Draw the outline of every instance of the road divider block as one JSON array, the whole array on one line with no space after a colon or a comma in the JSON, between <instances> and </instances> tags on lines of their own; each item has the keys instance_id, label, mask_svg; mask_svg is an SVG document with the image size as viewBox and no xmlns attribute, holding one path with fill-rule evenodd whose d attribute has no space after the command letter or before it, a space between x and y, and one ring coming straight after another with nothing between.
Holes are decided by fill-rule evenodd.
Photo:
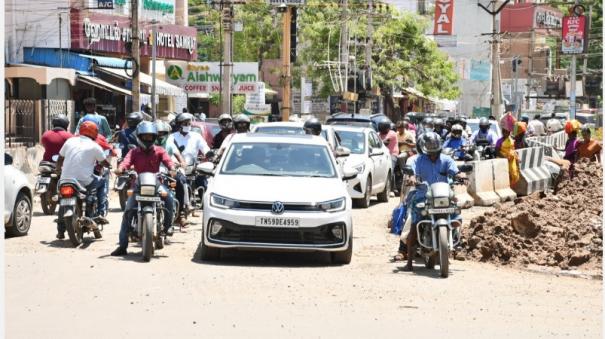
<instances>
[{"instance_id":1,"label":"road divider block","mask_svg":"<svg viewBox=\"0 0 605 339\"><path fill-rule=\"evenodd\" d=\"M508 163L507 159L494 159L489 161L492 163L492 170L494 181L494 190L496 194L500 197L501 202L514 200L518 196L511 188L510 183Z\"/></svg>"},{"instance_id":2,"label":"road divider block","mask_svg":"<svg viewBox=\"0 0 605 339\"><path fill-rule=\"evenodd\" d=\"M519 195L529 195L536 192L543 192L548 190L551 184L551 172L545 164L544 155L544 147L529 147L531 148L521 149L516 151L519 157L519 165L521 177L520 179L514 187L514 191Z\"/></svg>"},{"instance_id":3,"label":"road divider block","mask_svg":"<svg viewBox=\"0 0 605 339\"><path fill-rule=\"evenodd\" d=\"M474 161L471 163L473 166L473 170L469 176L469 182L468 191L474 199L475 205L482 206L490 206L501 201L500 197L496 194L494 184L493 173L493 165L491 160L485 160L483 161Z\"/></svg>"}]
</instances>

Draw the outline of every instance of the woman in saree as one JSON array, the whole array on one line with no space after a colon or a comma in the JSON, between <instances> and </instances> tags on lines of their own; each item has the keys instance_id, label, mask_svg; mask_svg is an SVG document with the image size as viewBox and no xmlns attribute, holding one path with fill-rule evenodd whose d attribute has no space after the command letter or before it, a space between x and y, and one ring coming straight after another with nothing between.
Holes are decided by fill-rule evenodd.
<instances>
[{"instance_id":1,"label":"woman in saree","mask_svg":"<svg viewBox=\"0 0 605 339\"><path fill-rule=\"evenodd\" d=\"M502 118L500 122L500 126L502 130L502 137L496 143L496 155L501 158L504 158L508 160L509 178L511 187L514 187L520 178L520 173L518 163L519 159L515 150L515 142L513 138L511 138L511 134L514 130L516 121L510 112Z\"/></svg>"}]
</instances>

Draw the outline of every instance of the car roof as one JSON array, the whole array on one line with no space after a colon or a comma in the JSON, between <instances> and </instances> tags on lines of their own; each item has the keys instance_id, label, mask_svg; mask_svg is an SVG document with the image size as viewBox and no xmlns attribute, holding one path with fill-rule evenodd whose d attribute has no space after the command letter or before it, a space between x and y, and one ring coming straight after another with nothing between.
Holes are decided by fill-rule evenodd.
<instances>
[{"instance_id":1,"label":"car roof","mask_svg":"<svg viewBox=\"0 0 605 339\"><path fill-rule=\"evenodd\" d=\"M340 125L332 125L334 129L336 132L341 131L359 132L363 132L368 133L366 132L374 131L374 129L367 127L358 126Z\"/></svg>"},{"instance_id":2,"label":"car roof","mask_svg":"<svg viewBox=\"0 0 605 339\"><path fill-rule=\"evenodd\" d=\"M266 123L262 123L256 124L256 128L263 127L298 127L303 128L303 122L270 122Z\"/></svg>"},{"instance_id":3,"label":"car roof","mask_svg":"<svg viewBox=\"0 0 605 339\"><path fill-rule=\"evenodd\" d=\"M327 145L327 141L323 137L303 134L299 135L268 134L266 133L238 133L240 134L235 134L231 140L231 142L236 143L244 142L257 143L289 143L311 145Z\"/></svg>"},{"instance_id":4,"label":"car roof","mask_svg":"<svg viewBox=\"0 0 605 339\"><path fill-rule=\"evenodd\" d=\"M338 113L331 116L326 120L329 121L337 120L358 121L363 121L372 122L372 116L368 115L357 114L345 113Z\"/></svg>"}]
</instances>

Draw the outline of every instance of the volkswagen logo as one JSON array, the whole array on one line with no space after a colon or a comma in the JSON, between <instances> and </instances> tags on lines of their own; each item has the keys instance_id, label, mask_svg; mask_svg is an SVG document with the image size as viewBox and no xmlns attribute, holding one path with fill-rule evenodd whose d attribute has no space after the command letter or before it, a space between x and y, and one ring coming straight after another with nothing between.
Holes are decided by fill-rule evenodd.
<instances>
[{"instance_id":1,"label":"volkswagen logo","mask_svg":"<svg viewBox=\"0 0 605 339\"><path fill-rule=\"evenodd\" d=\"M272 208L271 209L272 213L277 214L282 214L284 211L285 207L283 203L278 201L272 204Z\"/></svg>"}]
</instances>

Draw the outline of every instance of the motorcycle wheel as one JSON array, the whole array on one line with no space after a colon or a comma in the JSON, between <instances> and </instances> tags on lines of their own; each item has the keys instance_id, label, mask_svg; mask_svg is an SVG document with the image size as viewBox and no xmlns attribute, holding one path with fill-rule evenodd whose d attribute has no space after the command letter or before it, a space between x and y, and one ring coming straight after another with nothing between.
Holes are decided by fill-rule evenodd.
<instances>
[{"instance_id":1,"label":"motorcycle wheel","mask_svg":"<svg viewBox=\"0 0 605 339\"><path fill-rule=\"evenodd\" d=\"M155 241L155 249L160 250L164 248L164 240L162 236L159 235L162 233L160 233L163 228L164 217L165 217L164 213L160 210L157 215L158 217L156 223L157 221L156 229L157 229L156 233L157 235Z\"/></svg>"},{"instance_id":2,"label":"motorcycle wheel","mask_svg":"<svg viewBox=\"0 0 605 339\"><path fill-rule=\"evenodd\" d=\"M123 189L119 191L119 197L120 207L123 212L125 210L126 202L128 198L127 193L127 189Z\"/></svg>"},{"instance_id":3,"label":"motorcycle wheel","mask_svg":"<svg viewBox=\"0 0 605 339\"><path fill-rule=\"evenodd\" d=\"M154 227L153 216L150 212L144 215L142 229L143 233L142 238L142 255L144 261L148 262L153 254L153 229Z\"/></svg>"},{"instance_id":4,"label":"motorcycle wheel","mask_svg":"<svg viewBox=\"0 0 605 339\"><path fill-rule=\"evenodd\" d=\"M40 197L41 201L41 206L44 214L47 215L52 215L54 214L56 209L57 203L52 200L52 192L49 190L41 195Z\"/></svg>"},{"instance_id":5,"label":"motorcycle wheel","mask_svg":"<svg viewBox=\"0 0 605 339\"><path fill-rule=\"evenodd\" d=\"M440 274L442 278L447 278L449 274L449 252L448 233L448 229L445 227L439 227L439 248L440 270Z\"/></svg>"},{"instance_id":6,"label":"motorcycle wheel","mask_svg":"<svg viewBox=\"0 0 605 339\"><path fill-rule=\"evenodd\" d=\"M79 224L79 220L81 215L81 207L76 204L73 215L69 217L63 219L68 235L73 246L76 247L82 243L83 233Z\"/></svg>"}]
</instances>

